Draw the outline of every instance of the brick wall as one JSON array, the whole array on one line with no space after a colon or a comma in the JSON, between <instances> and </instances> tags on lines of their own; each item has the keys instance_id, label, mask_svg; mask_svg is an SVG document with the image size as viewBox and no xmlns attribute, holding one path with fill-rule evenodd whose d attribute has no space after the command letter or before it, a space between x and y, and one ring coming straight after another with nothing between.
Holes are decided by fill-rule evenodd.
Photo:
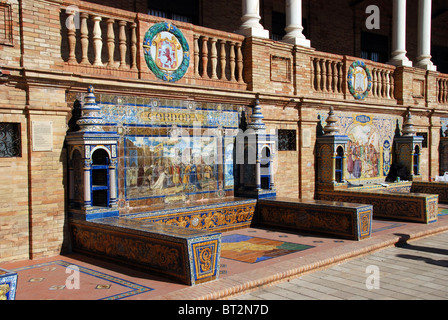
<instances>
[{"instance_id":1,"label":"brick wall","mask_svg":"<svg viewBox=\"0 0 448 320\"><path fill-rule=\"evenodd\" d=\"M2 179L0 186L0 225L0 261L5 261L25 259L29 258L29 222L28 199L28 159L27 124L26 119L24 115L14 110L10 110L0 109L0 122L20 123L22 140L21 149L21 156L12 158L0 158L0 175ZM0 86L0 96L4 93L2 86Z\"/></svg>"},{"instance_id":2,"label":"brick wall","mask_svg":"<svg viewBox=\"0 0 448 320\"><path fill-rule=\"evenodd\" d=\"M22 1L22 14L23 46L23 67L37 69L62 69L61 50L60 22L59 18L60 4L57 2L38 0L34 1Z\"/></svg>"},{"instance_id":3,"label":"brick wall","mask_svg":"<svg viewBox=\"0 0 448 320\"><path fill-rule=\"evenodd\" d=\"M279 151L275 183L278 195L313 199L315 184L315 149L317 113L332 104L340 111L370 113L379 112L375 108L386 114L403 115L408 106L419 109L414 118L418 131L428 133L428 148L422 152L422 174L426 178L438 172L438 144L439 118L447 111L435 102L435 74L409 68L397 68L395 83L397 102L382 104L382 100L371 100L367 103L356 101L349 95L316 94L311 85L311 68L310 57L314 49L295 48L284 43L258 39L245 39L245 76L249 88L221 86L195 78L192 63L184 78L173 86L157 79L147 68L142 53L138 52L138 63L141 69L136 77L127 77L125 71L108 74L86 73L84 69L68 68L63 58L68 56L61 27L61 0L26 0L12 3L13 44L0 45L0 69L10 73L8 81L0 80L0 121L21 123L22 156L9 159L0 158L0 175L4 177L0 190L0 262L22 259L43 257L58 254L65 246L66 160L64 145L67 118L71 110L66 106L66 91L82 92L91 83L97 84L101 90L119 94L136 94L151 97L168 96L172 98L232 103L250 106L256 93L260 93L263 112L268 129L296 129L296 151ZM367 16L364 11L367 4L378 4L381 11L381 29L374 33L389 35L391 26L391 0L361 2L350 8L348 1L336 0L331 2L303 1L303 15L307 20L311 43L316 50L355 56L359 54L360 34ZM202 1L201 18L204 26L231 32L237 30L241 23L241 0L230 0L223 7L219 1ZM30 130L34 121L51 121L53 130L52 151L32 151L33 136ZM272 28L271 11L284 11L284 1L266 0L261 10L262 22L266 29ZM416 16L410 13L408 17L408 56L412 60L416 54ZM446 26L446 13L435 18L433 26L434 43L440 45L448 43L447 33L439 31ZM146 1L139 0L127 2L122 1L108 12L113 15L113 10L126 9L146 13ZM138 41L142 42L146 30L154 23L163 20L142 15ZM179 23L193 51L192 39L195 27L184 23ZM416 9L416 0L409 0L408 12ZM426 111L436 107L440 114L432 115ZM95 9L95 4L83 2L84 6ZM108 49L104 42L103 53ZM201 31L214 32L197 27Z\"/></svg>"}]
</instances>

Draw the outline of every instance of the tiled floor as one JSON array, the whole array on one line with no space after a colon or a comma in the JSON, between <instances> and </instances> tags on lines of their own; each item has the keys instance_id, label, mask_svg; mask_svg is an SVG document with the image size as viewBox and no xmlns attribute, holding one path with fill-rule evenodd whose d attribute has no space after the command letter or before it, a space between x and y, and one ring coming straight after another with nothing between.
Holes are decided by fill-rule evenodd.
<instances>
[{"instance_id":1,"label":"tiled floor","mask_svg":"<svg viewBox=\"0 0 448 320\"><path fill-rule=\"evenodd\" d=\"M16 300L44 300L48 299L65 300L135 299L139 300L158 299L192 299L202 297L214 298L213 293L229 289L230 291L247 287L247 283L269 278L275 274L289 274L288 269L296 269L301 266L320 266L322 261L330 261L334 256L350 257L351 253L372 248L377 249L395 239L398 235L431 232L444 227L448 228L448 215L439 217L439 223L428 225L402 222L374 220L372 238L360 241L344 240L329 237L249 228L232 231L223 234L222 256L220 262L220 279L212 282L191 287L124 266L78 254L63 255L51 258L2 264L0 267L18 272L18 286Z\"/></svg>"}]
</instances>

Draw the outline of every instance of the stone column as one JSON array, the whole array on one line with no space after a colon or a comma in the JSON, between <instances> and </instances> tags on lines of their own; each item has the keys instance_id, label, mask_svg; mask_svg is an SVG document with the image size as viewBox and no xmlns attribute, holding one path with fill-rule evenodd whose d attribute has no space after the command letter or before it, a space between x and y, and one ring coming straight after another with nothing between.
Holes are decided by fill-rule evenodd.
<instances>
[{"instance_id":1,"label":"stone column","mask_svg":"<svg viewBox=\"0 0 448 320\"><path fill-rule=\"evenodd\" d=\"M117 160L115 159L111 159L109 167L109 173L110 201L109 203L111 207L115 206L117 203L117 190L116 183L117 185L116 174L116 166Z\"/></svg>"},{"instance_id":2,"label":"stone column","mask_svg":"<svg viewBox=\"0 0 448 320\"><path fill-rule=\"evenodd\" d=\"M85 159L83 171L84 173L84 208L88 208L92 206L91 191L91 159Z\"/></svg>"},{"instance_id":3,"label":"stone column","mask_svg":"<svg viewBox=\"0 0 448 320\"><path fill-rule=\"evenodd\" d=\"M416 66L424 69L429 70L436 71L436 68L433 64L431 60L431 6L432 0L419 0L418 15L418 32L417 55L417 61Z\"/></svg>"},{"instance_id":4,"label":"stone column","mask_svg":"<svg viewBox=\"0 0 448 320\"><path fill-rule=\"evenodd\" d=\"M406 56L407 51L406 50L406 0L393 0L393 21L392 28L393 26L392 37L392 55L391 59L388 63L392 65L399 66L405 66L412 67L412 63Z\"/></svg>"},{"instance_id":5,"label":"stone column","mask_svg":"<svg viewBox=\"0 0 448 320\"><path fill-rule=\"evenodd\" d=\"M302 32L303 31L302 20L302 0L286 0L286 29L285 27L286 34L283 38L283 41L289 43L306 47L311 47L310 40L306 39Z\"/></svg>"},{"instance_id":6,"label":"stone column","mask_svg":"<svg viewBox=\"0 0 448 320\"><path fill-rule=\"evenodd\" d=\"M241 19L243 23L237 33L241 34L247 37L251 37L252 36L262 38L269 38L269 31L264 29L260 22L261 18L259 14L259 0L242 0L243 15Z\"/></svg>"}]
</instances>

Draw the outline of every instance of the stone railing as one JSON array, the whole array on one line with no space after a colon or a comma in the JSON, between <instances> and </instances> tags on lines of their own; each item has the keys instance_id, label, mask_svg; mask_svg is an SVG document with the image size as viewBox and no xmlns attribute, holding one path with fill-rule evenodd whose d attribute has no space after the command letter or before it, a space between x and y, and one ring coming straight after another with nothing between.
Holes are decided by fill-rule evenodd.
<instances>
[{"instance_id":1,"label":"stone railing","mask_svg":"<svg viewBox=\"0 0 448 320\"><path fill-rule=\"evenodd\" d=\"M244 83L243 76L243 63L242 44L245 37L235 34L225 33L210 29L194 26L194 71L195 77L207 80L220 80L234 82Z\"/></svg>"},{"instance_id":2,"label":"stone railing","mask_svg":"<svg viewBox=\"0 0 448 320\"><path fill-rule=\"evenodd\" d=\"M343 56L335 55L322 52L316 52L311 58L311 85L315 91L325 93L331 93L342 94L344 91L344 86L345 72Z\"/></svg>"},{"instance_id":3,"label":"stone railing","mask_svg":"<svg viewBox=\"0 0 448 320\"><path fill-rule=\"evenodd\" d=\"M150 27L156 23L168 21L177 26L182 32L190 46L190 65L181 82L187 84L245 90L247 87L243 79L243 57L242 48L244 36L198 26L187 23L169 20L154 16L122 10L78 0L64 0L60 10L61 32L61 56L64 63L64 70L78 74L83 74L108 77L153 80L158 80L147 67L143 52L143 38Z\"/></svg>"},{"instance_id":4,"label":"stone railing","mask_svg":"<svg viewBox=\"0 0 448 320\"><path fill-rule=\"evenodd\" d=\"M351 63L359 59L354 57L331 54L323 52L314 52L311 57L311 86L314 91L326 94L331 94L336 97L343 94L348 94L348 89L346 86L347 73ZM365 61L370 70L372 82L372 86L368 96L370 98L394 100L394 73L395 67L390 65L383 64L371 61Z\"/></svg>"},{"instance_id":5,"label":"stone railing","mask_svg":"<svg viewBox=\"0 0 448 320\"><path fill-rule=\"evenodd\" d=\"M436 79L437 85L437 91L436 95L437 99L437 102L441 104L448 104L448 75L444 74L440 74Z\"/></svg>"},{"instance_id":6,"label":"stone railing","mask_svg":"<svg viewBox=\"0 0 448 320\"><path fill-rule=\"evenodd\" d=\"M127 77L138 77L137 50L138 46L137 39L138 22L136 20L137 14L122 10L108 8L80 1L73 2L65 1L61 8L60 18L62 31L61 36L62 40L61 49L62 59L66 62L65 70L83 73L114 75L119 71Z\"/></svg>"},{"instance_id":7,"label":"stone railing","mask_svg":"<svg viewBox=\"0 0 448 320\"><path fill-rule=\"evenodd\" d=\"M390 65L383 64L370 61L369 64L371 65L372 87L369 96L377 98L393 99L395 98L394 93L395 88L394 87L394 73L395 67Z\"/></svg>"}]
</instances>

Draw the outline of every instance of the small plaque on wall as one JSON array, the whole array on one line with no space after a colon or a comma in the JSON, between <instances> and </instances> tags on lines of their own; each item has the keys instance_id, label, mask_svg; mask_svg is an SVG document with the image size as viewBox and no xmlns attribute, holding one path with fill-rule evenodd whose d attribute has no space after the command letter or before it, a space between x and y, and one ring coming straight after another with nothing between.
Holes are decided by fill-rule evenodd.
<instances>
[{"instance_id":1,"label":"small plaque on wall","mask_svg":"<svg viewBox=\"0 0 448 320\"><path fill-rule=\"evenodd\" d=\"M53 121L32 121L32 151L53 151Z\"/></svg>"}]
</instances>

